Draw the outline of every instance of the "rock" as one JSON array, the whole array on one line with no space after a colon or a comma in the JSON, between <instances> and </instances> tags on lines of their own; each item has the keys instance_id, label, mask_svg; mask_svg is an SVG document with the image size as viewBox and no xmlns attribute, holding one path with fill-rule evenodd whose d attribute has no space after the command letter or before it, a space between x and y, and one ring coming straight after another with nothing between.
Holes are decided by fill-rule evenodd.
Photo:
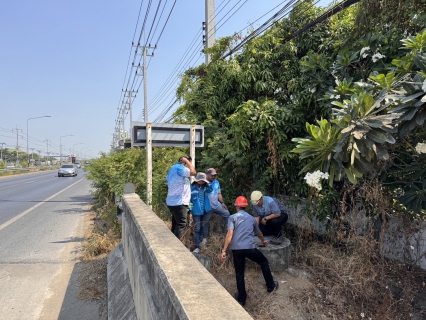
<instances>
[{"instance_id":1,"label":"rock","mask_svg":"<svg viewBox=\"0 0 426 320\"><path fill-rule=\"evenodd\" d=\"M404 293L402 288L398 287L395 283L391 282L390 282L387 287L391 292L395 299L399 300L400 299L404 297Z\"/></svg>"},{"instance_id":2,"label":"rock","mask_svg":"<svg viewBox=\"0 0 426 320\"><path fill-rule=\"evenodd\" d=\"M196 257L201 264L208 270L209 270L212 264L212 258L204 254L200 253L196 254L197 253L193 253L194 257Z\"/></svg>"},{"instance_id":3,"label":"rock","mask_svg":"<svg viewBox=\"0 0 426 320\"><path fill-rule=\"evenodd\" d=\"M311 275L305 271L303 270L299 270L292 268L287 268L286 271L291 275L294 277L299 277L305 279L307 279L311 277Z\"/></svg>"},{"instance_id":4,"label":"rock","mask_svg":"<svg viewBox=\"0 0 426 320\"><path fill-rule=\"evenodd\" d=\"M414 299L412 304L414 308L415 308L419 310L426 311L426 295L424 294L415 293L414 295Z\"/></svg>"},{"instance_id":5,"label":"rock","mask_svg":"<svg viewBox=\"0 0 426 320\"><path fill-rule=\"evenodd\" d=\"M322 295L320 291L318 289L314 289L315 295L317 297L321 299L322 299Z\"/></svg>"}]
</instances>

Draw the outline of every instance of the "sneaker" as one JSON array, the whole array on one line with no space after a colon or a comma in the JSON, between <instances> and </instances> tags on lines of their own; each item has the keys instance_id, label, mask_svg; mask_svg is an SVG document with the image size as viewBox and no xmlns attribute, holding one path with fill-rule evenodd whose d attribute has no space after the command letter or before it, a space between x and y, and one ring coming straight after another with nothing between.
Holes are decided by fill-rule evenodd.
<instances>
[{"instance_id":1,"label":"sneaker","mask_svg":"<svg viewBox=\"0 0 426 320\"><path fill-rule=\"evenodd\" d=\"M272 293L274 291L278 289L279 285L278 281L274 281L274 287L272 288L268 288L267 291L268 293Z\"/></svg>"},{"instance_id":2,"label":"sneaker","mask_svg":"<svg viewBox=\"0 0 426 320\"><path fill-rule=\"evenodd\" d=\"M195 248L193 252L193 253L197 254L201 251L200 250L199 248Z\"/></svg>"},{"instance_id":3,"label":"sneaker","mask_svg":"<svg viewBox=\"0 0 426 320\"><path fill-rule=\"evenodd\" d=\"M204 238L201 243L201 245L206 246L207 242L207 238Z\"/></svg>"},{"instance_id":4,"label":"sneaker","mask_svg":"<svg viewBox=\"0 0 426 320\"><path fill-rule=\"evenodd\" d=\"M237 291L234 295L234 297L238 302L240 305L245 306L246 301L242 302L238 300L239 296L238 292Z\"/></svg>"}]
</instances>

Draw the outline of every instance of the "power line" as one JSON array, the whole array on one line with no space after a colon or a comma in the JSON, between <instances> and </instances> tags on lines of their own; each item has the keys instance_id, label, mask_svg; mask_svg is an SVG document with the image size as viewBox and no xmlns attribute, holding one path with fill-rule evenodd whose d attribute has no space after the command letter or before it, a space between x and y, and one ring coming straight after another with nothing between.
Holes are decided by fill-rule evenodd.
<instances>
[{"instance_id":1,"label":"power line","mask_svg":"<svg viewBox=\"0 0 426 320\"><path fill-rule=\"evenodd\" d=\"M345 0L335 5L313 21L303 27L284 39L282 43L286 43L295 37L305 32L317 24L325 20L352 5L360 1L361 0ZM272 17L253 32L227 53L222 56L221 59L226 58L240 49L246 44L259 35L268 29L277 21L284 17L284 10L288 5L288 3L285 7L278 12ZM289 2L294 2L293 0Z\"/></svg>"},{"instance_id":2,"label":"power line","mask_svg":"<svg viewBox=\"0 0 426 320\"><path fill-rule=\"evenodd\" d=\"M166 0L161 13L159 19L158 18L157 24L155 28L152 36L151 39L152 40L155 34L158 27L159 23L160 22L165 8L167 4L168 0ZM150 43L150 39L148 37L148 43Z\"/></svg>"},{"instance_id":3,"label":"power line","mask_svg":"<svg viewBox=\"0 0 426 320\"><path fill-rule=\"evenodd\" d=\"M132 38L132 44L133 45L134 38L136 34L137 27L139 22L140 15L143 3L143 0L141 2L141 4L139 10L137 21L135 28L133 37ZM124 84L126 80L127 76L128 69L129 67L130 59L132 51L132 48L133 46L131 46L130 49L129 54L126 71L125 76L124 78L122 87L124 87ZM122 96L120 93L120 96L118 104L120 104L121 98L122 100ZM119 107L117 107L118 113L119 115ZM117 118L117 115L116 116Z\"/></svg>"}]
</instances>

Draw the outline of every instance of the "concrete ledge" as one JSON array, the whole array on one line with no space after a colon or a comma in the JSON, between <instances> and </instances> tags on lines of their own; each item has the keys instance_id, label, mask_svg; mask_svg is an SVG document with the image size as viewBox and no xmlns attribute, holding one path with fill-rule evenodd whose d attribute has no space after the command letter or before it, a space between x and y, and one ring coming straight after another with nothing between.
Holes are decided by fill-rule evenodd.
<instances>
[{"instance_id":1,"label":"concrete ledge","mask_svg":"<svg viewBox=\"0 0 426 320\"><path fill-rule=\"evenodd\" d=\"M198 319L202 320L219 319L251 319L251 317L202 265L193 255L171 232L149 207L144 204L136 194L128 194L123 196L123 207L124 211L122 225L123 229L122 238L124 262L128 269L130 283L137 319ZM121 303L115 297L111 297L112 303ZM111 306L111 310L118 310L117 306Z\"/></svg>"}]
</instances>

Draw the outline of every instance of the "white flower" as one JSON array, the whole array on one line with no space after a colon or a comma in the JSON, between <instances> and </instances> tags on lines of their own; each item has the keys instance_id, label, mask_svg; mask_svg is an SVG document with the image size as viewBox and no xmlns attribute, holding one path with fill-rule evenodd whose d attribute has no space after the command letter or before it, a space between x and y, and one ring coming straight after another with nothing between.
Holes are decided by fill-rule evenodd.
<instances>
[{"instance_id":1,"label":"white flower","mask_svg":"<svg viewBox=\"0 0 426 320\"><path fill-rule=\"evenodd\" d=\"M426 92L426 79L423 83L422 88L423 91Z\"/></svg>"},{"instance_id":2,"label":"white flower","mask_svg":"<svg viewBox=\"0 0 426 320\"><path fill-rule=\"evenodd\" d=\"M367 55L368 57L368 53L365 53L365 52L370 50L370 48L368 45L367 47L363 47L360 52L360 55L363 56L364 59Z\"/></svg>"},{"instance_id":3,"label":"white flower","mask_svg":"<svg viewBox=\"0 0 426 320\"><path fill-rule=\"evenodd\" d=\"M318 170L312 173L307 173L304 178L309 186L316 188L319 191L323 190L322 189L321 183L321 179L327 179L329 178L329 174L327 173L322 173L322 172Z\"/></svg>"},{"instance_id":4,"label":"white flower","mask_svg":"<svg viewBox=\"0 0 426 320\"><path fill-rule=\"evenodd\" d=\"M335 97L336 99L340 99L340 95L336 95Z\"/></svg>"},{"instance_id":5,"label":"white flower","mask_svg":"<svg viewBox=\"0 0 426 320\"><path fill-rule=\"evenodd\" d=\"M365 315L366 314L362 313L360 314L363 319L365 316Z\"/></svg>"},{"instance_id":6,"label":"white flower","mask_svg":"<svg viewBox=\"0 0 426 320\"><path fill-rule=\"evenodd\" d=\"M385 55L383 55L378 52L379 53L374 54L372 57L373 62L377 62L380 58L381 59L385 57Z\"/></svg>"},{"instance_id":7,"label":"white flower","mask_svg":"<svg viewBox=\"0 0 426 320\"><path fill-rule=\"evenodd\" d=\"M411 250L414 250L414 246L412 246L410 245Z\"/></svg>"},{"instance_id":8,"label":"white flower","mask_svg":"<svg viewBox=\"0 0 426 320\"><path fill-rule=\"evenodd\" d=\"M421 154L419 153L426 153L426 143L418 143L416 147L415 148L417 152L417 153Z\"/></svg>"}]
</instances>

